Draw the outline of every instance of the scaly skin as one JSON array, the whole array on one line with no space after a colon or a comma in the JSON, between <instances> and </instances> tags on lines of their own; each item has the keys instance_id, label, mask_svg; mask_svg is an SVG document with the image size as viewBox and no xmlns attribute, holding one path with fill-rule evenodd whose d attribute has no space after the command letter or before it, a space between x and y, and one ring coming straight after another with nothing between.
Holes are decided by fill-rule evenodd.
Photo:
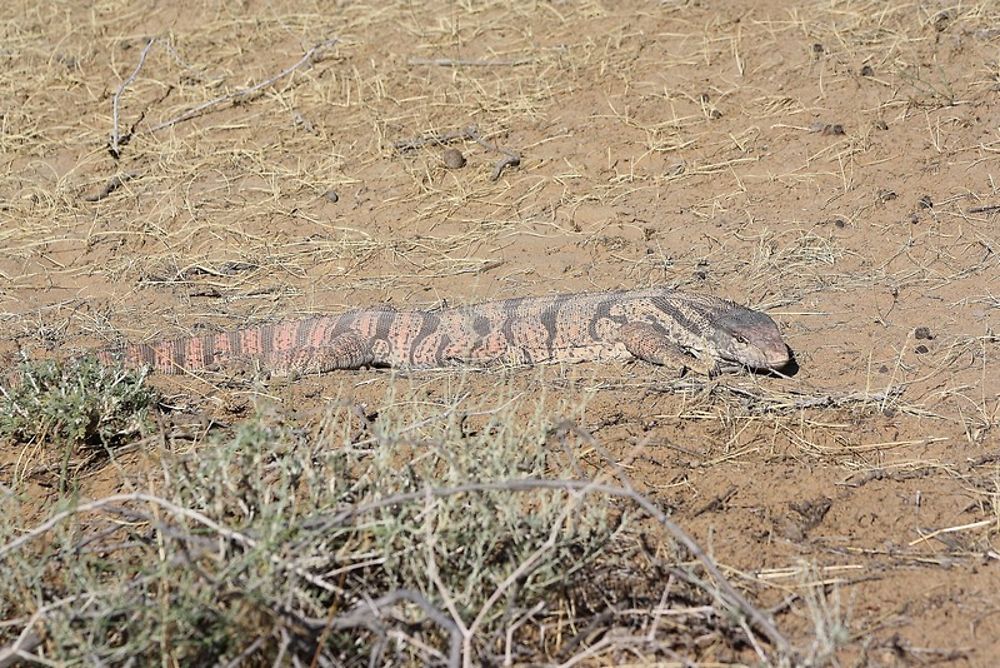
<instances>
[{"instance_id":1,"label":"scaly skin","mask_svg":"<svg viewBox=\"0 0 1000 668\"><path fill-rule=\"evenodd\" d=\"M126 346L123 351L103 350L97 355L106 362L120 361L129 366L147 366L159 373L179 373L226 368L227 364L254 362L273 375L314 373L366 367L435 368L462 365L485 367L497 364L528 365L546 363L638 358L656 364L687 368L708 374L737 367L776 370L789 362L789 352L773 320L764 314L715 297L695 295L667 289L641 290L519 298L430 311L398 311L380 308L251 327L218 334Z\"/></svg>"}]
</instances>

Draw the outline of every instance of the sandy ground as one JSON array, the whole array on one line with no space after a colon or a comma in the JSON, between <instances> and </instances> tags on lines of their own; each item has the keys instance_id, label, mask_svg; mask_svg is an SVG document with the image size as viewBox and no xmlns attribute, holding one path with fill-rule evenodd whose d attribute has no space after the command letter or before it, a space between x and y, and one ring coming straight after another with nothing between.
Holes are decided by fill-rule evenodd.
<instances>
[{"instance_id":1,"label":"sandy ground","mask_svg":"<svg viewBox=\"0 0 1000 668\"><path fill-rule=\"evenodd\" d=\"M998 447L1000 278L1000 8L988 2L712 2L302 3L128 3L113 0L95 5L9 2L0 11L0 352L59 357L120 340L140 341L381 303L410 308L558 292L664 285L717 294L766 310L778 321L800 367L787 379L739 375L677 383L667 372L640 365L590 365L474 375L461 382L483 396L504 389L588 401L584 423L628 469L636 485L672 512L762 606L778 605L810 578L822 580L852 632L839 658L846 665L991 665L1000 651L1000 451ZM265 399L303 416L337 393L375 403L393 380L383 371L360 371L315 377L261 391L221 387L194 379L156 381L186 410L232 417ZM468 162L449 168L440 145L395 146L437 133L462 135L450 143ZM807 638L815 622L794 604L777 621ZM438 373L404 379L434 397L450 392ZM114 472L96 471L83 488L92 495L116 489ZM248 96L231 94L282 74L314 47L310 60ZM522 160L496 171L509 152ZM192 118L185 112L222 96ZM476 127L483 144L462 131Z\"/></svg>"}]
</instances>

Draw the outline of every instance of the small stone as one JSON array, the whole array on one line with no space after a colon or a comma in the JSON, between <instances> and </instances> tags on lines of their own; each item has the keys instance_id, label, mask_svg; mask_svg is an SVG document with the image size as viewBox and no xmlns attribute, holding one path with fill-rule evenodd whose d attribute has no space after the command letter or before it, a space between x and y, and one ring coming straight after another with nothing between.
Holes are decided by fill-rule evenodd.
<instances>
[{"instance_id":1,"label":"small stone","mask_svg":"<svg viewBox=\"0 0 1000 668\"><path fill-rule=\"evenodd\" d=\"M929 348L925 345L921 344L914 348L915 353L918 354L925 354L929 352Z\"/></svg>"},{"instance_id":2,"label":"small stone","mask_svg":"<svg viewBox=\"0 0 1000 668\"><path fill-rule=\"evenodd\" d=\"M933 340L934 336L932 332L929 327L923 326L919 326L914 329L914 338L921 340Z\"/></svg>"},{"instance_id":3,"label":"small stone","mask_svg":"<svg viewBox=\"0 0 1000 668\"><path fill-rule=\"evenodd\" d=\"M874 123L874 127L879 130L888 130L888 124L883 120L879 120Z\"/></svg>"},{"instance_id":4,"label":"small stone","mask_svg":"<svg viewBox=\"0 0 1000 668\"><path fill-rule=\"evenodd\" d=\"M878 191L877 197L880 202L885 202L897 199L897 195L894 191L886 189L882 189Z\"/></svg>"},{"instance_id":5,"label":"small stone","mask_svg":"<svg viewBox=\"0 0 1000 668\"><path fill-rule=\"evenodd\" d=\"M442 153L442 159L445 165L449 169L459 169L465 166L466 162L466 159L459 149L451 148L447 148Z\"/></svg>"},{"instance_id":6,"label":"small stone","mask_svg":"<svg viewBox=\"0 0 1000 668\"><path fill-rule=\"evenodd\" d=\"M814 43L812 47L814 54L821 54L825 51L824 46L820 43Z\"/></svg>"},{"instance_id":7,"label":"small stone","mask_svg":"<svg viewBox=\"0 0 1000 668\"><path fill-rule=\"evenodd\" d=\"M871 66L866 64L861 68L860 72L861 76L869 77L874 76L874 70Z\"/></svg>"},{"instance_id":8,"label":"small stone","mask_svg":"<svg viewBox=\"0 0 1000 668\"><path fill-rule=\"evenodd\" d=\"M919 208L925 209L929 209L933 208L933 203L931 197L928 195L924 195L918 200L918 204Z\"/></svg>"},{"instance_id":9,"label":"small stone","mask_svg":"<svg viewBox=\"0 0 1000 668\"><path fill-rule=\"evenodd\" d=\"M325 199L332 203L335 203L339 201L339 196L337 192L333 190L328 190L323 195Z\"/></svg>"}]
</instances>

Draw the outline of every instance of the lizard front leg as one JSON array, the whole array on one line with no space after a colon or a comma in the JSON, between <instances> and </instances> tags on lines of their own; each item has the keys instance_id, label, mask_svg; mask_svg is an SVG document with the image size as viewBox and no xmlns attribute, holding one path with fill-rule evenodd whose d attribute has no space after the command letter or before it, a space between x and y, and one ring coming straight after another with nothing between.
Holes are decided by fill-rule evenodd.
<instances>
[{"instance_id":1,"label":"lizard front leg","mask_svg":"<svg viewBox=\"0 0 1000 668\"><path fill-rule=\"evenodd\" d=\"M720 369L717 361L700 359L686 353L671 339L646 322L630 322L622 326L619 331L619 336L629 353L637 358L650 363L677 369L681 376L687 368L711 378L719 374Z\"/></svg>"}]
</instances>

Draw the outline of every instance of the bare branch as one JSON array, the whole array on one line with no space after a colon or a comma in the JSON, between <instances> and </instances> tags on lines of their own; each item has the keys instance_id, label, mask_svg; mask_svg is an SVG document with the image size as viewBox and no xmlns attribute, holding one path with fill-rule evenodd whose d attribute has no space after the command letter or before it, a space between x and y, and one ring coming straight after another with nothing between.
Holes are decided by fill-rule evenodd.
<instances>
[{"instance_id":1,"label":"bare branch","mask_svg":"<svg viewBox=\"0 0 1000 668\"><path fill-rule=\"evenodd\" d=\"M474 139L477 134L475 126L470 126L461 130L448 132L443 134L433 134L428 136L405 140L400 140L394 143L394 148L401 152L415 150L429 144L444 145L457 140L463 140Z\"/></svg>"},{"instance_id":2,"label":"bare branch","mask_svg":"<svg viewBox=\"0 0 1000 668\"><path fill-rule=\"evenodd\" d=\"M529 58L499 59L455 59L441 58L435 59L415 58L411 58L407 61L409 65L426 65L448 67L482 67L515 66L526 65L535 61Z\"/></svg>"},{"instance_id":3,"label":"bare branch","mask_svg":"<svg viewBox=\"0 0 1000 668\"><path fill-rule=\"evenodd\" d=\"M153 133L198 116L208 109L223 102L246 97L281 80L312 60L315 54L322 50L331 46L338 42L338 38L333 38L324 41L310 48L299 61L270 78L253 86L220 96L195 106L187 111L176 117L149 128L146 132Z\"/></svg>"},{"instance_id":4,"label":"bare branch","mask_svg":"<svg viewBox=\"0 0 1000 668\"><path fill-rule=\"evenodd\" d=\"M469 493L489 491L527 491L541 489L552 489L581 492L585 495L591 493L600 493L615 497L630 499L661 525L700 562L716 583L717 590L705 589L728 607L745 615L757 630L765 636L783 656L791 656L791 645L777 629L771 620L753 605L728 582L711 559L689 535L650 500L632 489L584 480L551 480L532 478L525 478L492 482L474 483L442 488L430 488L430 494L439 498ZM331 518L329 525L340 525L360 515L377 510L422 500L428 492L423 490L394 495L345 510Z\"/></svg>"},{"instance_id":5,"label":"bare branch","mask_svg":"<svg viewBox=\"0 0 1000 668\"><path fill-rule=\"evenodd\" d=\"M141 53L139 61L135 68L129 77L121 84L113 97L112 111L113 119L113 124L112 133L110 141L110 150L113 156L116 160L120 155L120 142L122 138L119 131L119 119L120 99L124 91L135 79L143 66L147 56L155 41L155 38L150 38Z\"/></svg>"},{"instance_id":6,"label":"bare branch","mask_svg":"<svg viewBox=\"0 0 1000 668\"><path fill-rule=\"evenodd\" d=\"M17 664L22 661L30 660L32 658L31 651L41 644L42 638L32 627L33 621L24 628L19 636L12 644L5 648L0 648L0 668L8 668Z\"/></svg>"},{"instance_id":7,"label":"bare branch","mask_svg":"<svg viewBox=\"0 0 1000 668\"><path fill-rule=\"evenodd\" d=\"M382 631L379 622L383 609L388 608L402 601L407 601L418 606L430 620L449 633L450 639L448 665L454 667L461 665L462 631L452 618L435 606L421 593L407 589L399 589L390 592L376 599L360 603L353 609L328 621L296 616L298 620L312 625L315 630L340 630L364 626L377 632Z\"/></svg>"}]
</instances>

